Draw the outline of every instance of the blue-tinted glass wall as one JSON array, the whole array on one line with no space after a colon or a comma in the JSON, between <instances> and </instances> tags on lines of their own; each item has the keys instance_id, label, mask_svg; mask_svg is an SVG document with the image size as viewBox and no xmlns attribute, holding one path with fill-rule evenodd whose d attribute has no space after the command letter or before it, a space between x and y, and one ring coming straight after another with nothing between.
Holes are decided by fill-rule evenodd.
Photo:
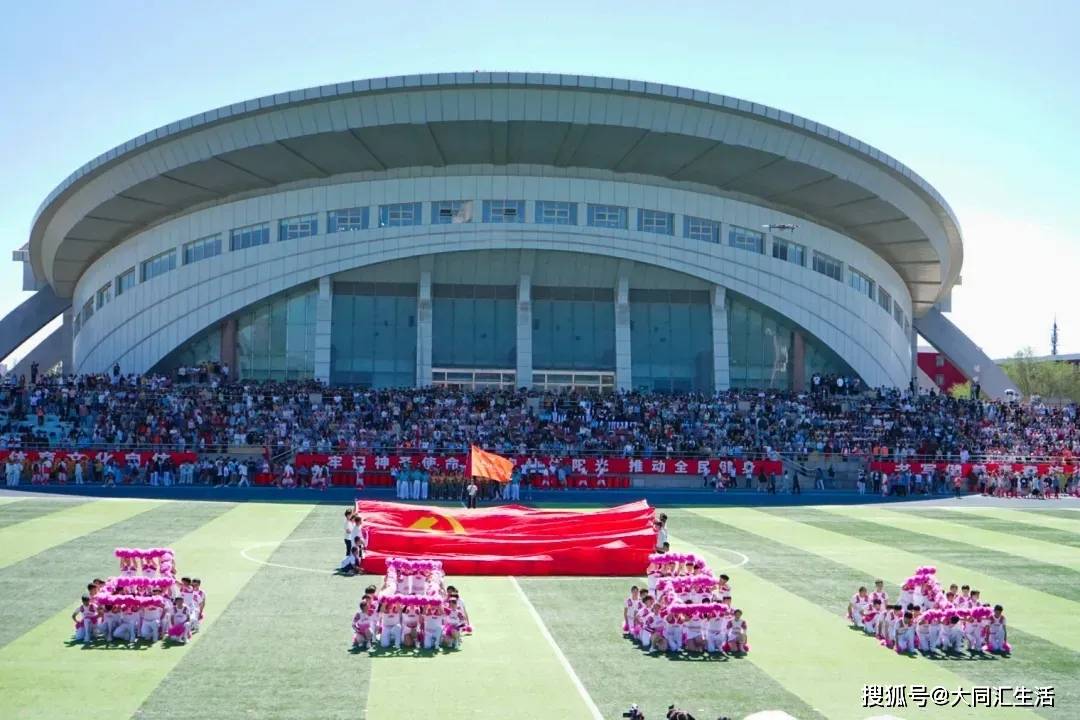
<instances>
[{"instance_id":1,"label":"blue-tinted glass wall","mask_svg":"<svg viewBox=\"0 0 1080 720\"><path fill-rule=\"evenodd\" d=\"M533 349L533 368L541 370L555 369L566 370L615 370L615 340L614 291L610 288L540 287L532 287Z\"/></svg>"},{"instance_id":2,"label":"blue-tinted glass wall","mask_svg":"<svg viewBox=\"0 0 1080 720\"><path fill-rule=\"evenodd\" d=\"M516 367L516 304L517 290L515 286L501 286L458 284L434 284L433 289L433 320L432 367L451 368L495 368L506 369Z\"/></svg>"},{"instance_id":3,"label":"blue-tinted glass wall","mask_svg":"<svg viewBox=\"0 0 1080 720\"><path fill-rule=\"evenodd\" d=\"M634 388L670 392L695 391L708 392L713 389L712 321L709 291L630 289L632 384Z\"/></svg>"},{"instance_id":4,"label":"blue-tinted glass wall","mask_svg":"<svg viewBox=\"0 0 1080 720\"><path fill-rule=\"evenodd\" d=\"M314 345L317 290L312 286L305 286L267 299L242 310L237 316L237 357L241 379L265 380L308 379L314 376Z\"/></svg>"},{"instance_id":5,"label":"blue-tinted glass wall","mask_svg":"<svg viewBox=\"0 0 1080 720\"><path fill-rule=\"evenodd\" d=\"M379 283L335 282L333 290L331 338L331 357L330 380L332 384L354 385L377 388L410 386L415 384L416 346L417 285L413 283Z\"/></svg>"},{"instance_id":6,"label":"blue-tinted glass wall","mask_svg":"<svg viewBox=\"0 0 1080 720\"><path fill-rule=\"evenodd\" d=\"M820 342L788 320L764 306L729 291L727 297L730 369L730 380L732 388L761 388L792 389L794 379L794 333L799 330L803 337L803 385L814 373L854 375L850 367Z\"/></svg>"}]
</instances>

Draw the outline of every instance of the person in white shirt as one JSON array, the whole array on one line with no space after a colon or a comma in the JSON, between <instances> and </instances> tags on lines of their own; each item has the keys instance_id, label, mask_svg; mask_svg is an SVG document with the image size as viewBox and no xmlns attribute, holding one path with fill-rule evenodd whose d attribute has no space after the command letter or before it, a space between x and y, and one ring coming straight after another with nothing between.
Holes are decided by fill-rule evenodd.
<instances>
[{"instance_id":1,"label":"person in white shirt","mask_svg":"<svg viewBox=\"0 0 1080 720\"><path fill-rule=\"evenodd\" d=\"M392 643L395 649L400 649L402 636L401 629L401 606L398 604L393 604L383 601L380 614L381 633L380 644L382 648L388 648Z\"/></svg>"},{"instance_id":2,"label":"person in white shirt","mask_svg":"<svg viewBox=\"0 0 1080 720\"><path fill-rule=\"evenodd\" d=\"M668 544L668 532L666 528L667 517L665 513L660 513L657 517L655 524L657 531L656 548L658 552L661 552L664 546Z\"/></svg>"},{"instance_id":3,"label":"person in white shirt","mask_svg":"<svg viewBox=\"0 0 1080 720\"><path fill-rule=\"evenodd\" d=\"M236 487L246 486L250 487L248 466L246 462L240 462L238 465L239 479Z\"/></svg>"},{"instance_id":4,"label":"person in white shirt","mask_svg":"<svg viewBox=\"0 0 1080 720\"><path fill-rule=\"evenodd\" d=\"M291 463L286 463L283 470L282 479L281 483L282 487L295 487L295 471Z\"/></svg>"},{"instance_id":5,"label":"person in white shirt","mask_svg":"<svg viewBox=\"0 0 1080 720\"><path fill-rule=\"evenodd\" d=\"M479 489L474 480L470 479L468 486L466 487L467 505L468 509L475 509L477 506L477 496Z\"/></svg>"}]
</instances>

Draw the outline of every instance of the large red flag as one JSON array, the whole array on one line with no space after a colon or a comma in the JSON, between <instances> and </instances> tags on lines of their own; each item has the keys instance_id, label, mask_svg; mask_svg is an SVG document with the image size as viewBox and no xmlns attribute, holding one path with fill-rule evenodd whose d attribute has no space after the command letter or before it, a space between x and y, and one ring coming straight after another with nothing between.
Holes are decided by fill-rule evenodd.
<instances>
[{"instance_id":1,"label":"large red flag","mask_svg":"<svg viewBox=\"0 0 1080 720\"><path fill-rule=\"evenodd\" d=\"M654 511L644 501L592 512L535 509L514 505L472 510L371 501L357 501L357 509L362 515L367 532L367 545L364 561L365 572L385 573L385 561L391 557L429 558L442 561L447 574L524 575L640 575L645 571L649 554L655 549L656 533L652 523Z\"/></svg>"},{"instance_id":2,"label":"large red flag","mask_svg":"<svg viewBox=\"0 0 1080 720\"><path fill-rule=\"evenodd\" d=\"M501 483L506 483L510 481L514 461L496 454L485 451L472 444L470 451L466 472L467 476L494 480Z\"/></svg>"}]
</instances>

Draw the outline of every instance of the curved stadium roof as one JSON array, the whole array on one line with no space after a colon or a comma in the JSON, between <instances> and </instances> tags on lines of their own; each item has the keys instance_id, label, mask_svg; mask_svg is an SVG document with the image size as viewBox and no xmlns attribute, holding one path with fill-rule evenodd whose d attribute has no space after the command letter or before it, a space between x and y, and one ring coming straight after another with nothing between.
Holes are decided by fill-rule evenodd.
<instances>
[{"instance_id":1,"label":"curved stadium roof","mask_svg":"<svg viewBox=\"0 0 1080 720\"><path fill-rule=\"evenodd\" d=\"M940 194L916 173L886 154L832 128L758 103L669 85L587 76L520 73L458 73L392 77L316 87L250 100L189 117L140 136L86 163L53 190L38 210L31 229L30 254L34 271L63 296L70 296L80 275L97 257L132 234L191 209L281 185L410 167L467 165L583 167L657 178L662 182L738 197L831 227L867 245L889 262L907 283L918 317L949 290L959 275L963 252L960 224Z\"/></svg>"}]
</instances>

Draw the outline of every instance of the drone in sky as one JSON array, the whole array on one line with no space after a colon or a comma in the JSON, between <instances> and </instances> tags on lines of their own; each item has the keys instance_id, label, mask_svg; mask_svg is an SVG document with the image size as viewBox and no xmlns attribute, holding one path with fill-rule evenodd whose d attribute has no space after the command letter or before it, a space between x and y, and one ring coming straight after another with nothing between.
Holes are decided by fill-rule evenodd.
<instances>
[{"instance_id":1,"label":"drone in sky","mask_svg":"<svg viewBox=\"0 0 1080 720\"><path fill-rule=\"evenodd\" d=\"M799 227L797 224L763 224L762 227L769 230L789 231L793 231Z\"/></svg>"}]
</instances>

